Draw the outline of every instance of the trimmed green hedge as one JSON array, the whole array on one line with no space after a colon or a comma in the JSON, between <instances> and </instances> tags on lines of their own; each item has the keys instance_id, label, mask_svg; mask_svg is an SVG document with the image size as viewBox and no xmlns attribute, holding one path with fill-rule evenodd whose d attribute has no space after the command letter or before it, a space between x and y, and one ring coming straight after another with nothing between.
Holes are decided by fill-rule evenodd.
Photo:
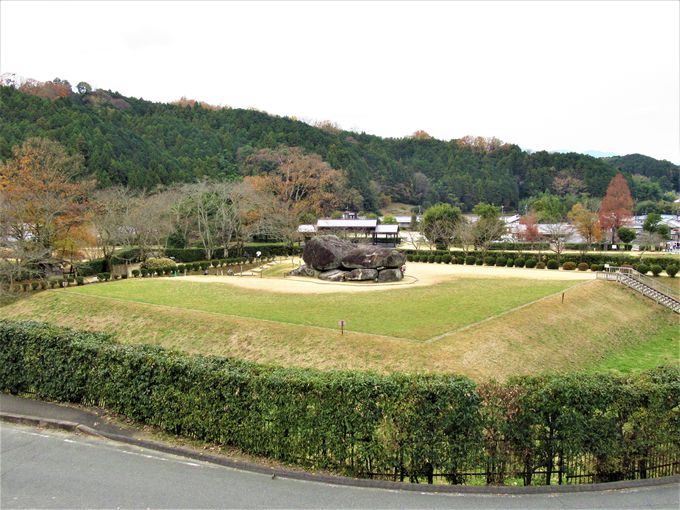
<instances>
[{"instance_id":1,"label":"trimmed green hedge","mask_svg":"<svg viewBox=\"0 0 680 510\"><path fill-rule=\"evenodd\" d=\"M295 255L300 255L302 252L301 248L297 247L292 248L282 243L249 243L243 247L243 256L247 255L254 258L257 251L261 251L262 257L267 257ZM205 251L201 248L167 248L164 253L168 257L172 257L178 262L193 262L204 261L207 259ZM223 250L214 250L212 256L213 259L221 259L223 256ZM238 257L231 256L229 260L233 259Z\"/></svg>"},{"instance_id":2,"label":"trimmed green hedge","mask_svg":"<svg viewBox=\"0 0 680 510\"><path fill-rule=\"evenodd\" d=\"M537 471L555 471L559 459L568 456L576 464L595 458L596 481L623 479L659 445L669 443L674 455L680 442L680 367L665 367L634 377L578 374L563 376L522 377L503 384L491 383L477 386L467 378L447 375L380 375L364 372L334 372L268 367L231 359L187 355L148 345L120 345L107 335L63 329L40 323L0 320L0 389L15 392L33 392L41 398L98 405L174 434L235 446L251 454L262 455L308 467L327 468L358 477L379 473L413 481L432 481L434 473L445 473L450 483L465 483L465 472L488 469L487 483L500 483L521 468L526 484L555 481L552 475L531 475Z\"/></svg>"}]
</instances>

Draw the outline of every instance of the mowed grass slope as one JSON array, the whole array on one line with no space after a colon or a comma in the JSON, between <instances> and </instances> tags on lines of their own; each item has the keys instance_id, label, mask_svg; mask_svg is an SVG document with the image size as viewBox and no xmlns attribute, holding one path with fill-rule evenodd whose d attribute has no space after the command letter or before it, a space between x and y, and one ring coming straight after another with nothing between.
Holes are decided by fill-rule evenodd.
<instances>
[{"instance_id":1,"label":"mowed grass slope","mask_svg":"<svg viewBox=\"0 0 680 510\"><path fill-rule=\"evenodd\" d=\"M461 279L437 286L371 293L316 295L265 294L224 285L161 281L123 281L73 289L42 292L0 309L0 317L41 320L71 327L117 333L118 340L129 343L151 343L192 353L227 355L269 364L311 367L323 369L367 369L379 371L444 372L463 374L477 380L548 371L595 370L608 369L623 353L649 345L654 347L645 364L678 359L677 315L616 284L598 281L574 286L573 282L557 282L557 293L534 302L535 294L523 294L526 306L514 309L520 300L505 299L513 292L547 282ZM418 333L418 323L428 332L409 338L359 331L347 310L355 311L367 329L381 330L370 317L385 317L391 305L397 308L390 315L393 322L404 325L404 330ZM350 329L343 337L337 330L336 315L326 323L309 319L333 307L349 321ZM262 295L262 302L246 307L243 301L255 301ZM556 287L539 285L544 295ZM423 300L438 303L434 308L423 306ZM314 324L294 324L291 320L308 320ZM571 285L565 292L565 302L561 301L561 288ZM247 317L233 315L238 310L251 314ZM164 304L174 294L175 304ZM132 290L145 292L130 298ZM234 304L225 312L226 301ZM251 316L262 315L274 322Z\"/></svg>"},{"instance_id":2,"label":"mowed grass slope","mask_svg":"<svg viewBox=\"0 0 680 510\"><path fill-rule=\"evenodd\" d=\"M219 283L201 283L188 281L163 279L136 279L72 288L62 292L76 293L99 298L129 301L229 315L338 330L338 320L346 320L348 330L415 340L423 340L481 320L565 289L575 284L568 281L535 281L530 284L520 279L463 279L431 286L380 292L313 294L282 294L241 288Z\"/></svg>"}]
</instances>

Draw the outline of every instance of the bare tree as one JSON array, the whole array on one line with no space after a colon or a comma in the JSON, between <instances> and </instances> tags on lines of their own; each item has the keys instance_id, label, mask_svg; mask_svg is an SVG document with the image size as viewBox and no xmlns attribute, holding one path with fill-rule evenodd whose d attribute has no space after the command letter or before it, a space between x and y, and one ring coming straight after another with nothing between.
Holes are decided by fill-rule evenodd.
<instances>
[{"instance_id":1,"label":"bare tree","mask_svg":"<svg viewBox=\"0 0 680 510\"><path fill-rule=\"evenodd\" d=\"M545 236L549 242L550 250L556 253L558 265L561 263L561 255L565 249L567 240L573 235L574 229L569 223L549 223L551 224L544 224Z\"/></svg>"},{"instance_id":2,"label":"bare tree","mask_svg":"<svg viewBox=\"0 0 680 510\"><path fill-rule=\"evenodd\" d=\"M455 233L455 239L459 242L466 257L470 249L474 247L475 241L474 224L464 217L462 217L460 221L456 224Z\"/></svg>"},{"instance_id":3,"label":"bare tree","mask_svg":"<svg viewBox=\"0 0 680 510\"><path fill-rule=\"evenodd\" d=\"M96 233L96 243L106 263L107 271L112 270L112 258L116 249L129 241L130 235L129 231L131 214L134 200L133 195L127 187L113 187L97 192L95 196L95 213L92 220Z\"/></svg>"}]
</instances>

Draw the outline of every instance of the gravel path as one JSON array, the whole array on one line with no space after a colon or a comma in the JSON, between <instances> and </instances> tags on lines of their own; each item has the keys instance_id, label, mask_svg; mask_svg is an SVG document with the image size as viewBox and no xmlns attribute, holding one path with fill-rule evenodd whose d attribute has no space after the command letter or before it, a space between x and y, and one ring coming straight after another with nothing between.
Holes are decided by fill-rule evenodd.
<instances>
[{"instance_id":1,"label":"gravel path","mask_svg":"<svg viewBox=\"0 0 680 510\"><path fill-rule=\"evenodd\" d=\"M431 285L460 278L519 278L532 280L595 280L595 273L588 271L539 270L535 269L479 266L436 264L408 262L406 266L405 279L401 282L379 284L351 282L338 283L321 281L317 279L298 277L277 278L273 277L231 276L197 275L168 279L178 282L199 282L222 283L255 290L264 290L283 293L302 293L309 294L345 292L365 292L401 289Z\"/></svg>"}]
</instances>

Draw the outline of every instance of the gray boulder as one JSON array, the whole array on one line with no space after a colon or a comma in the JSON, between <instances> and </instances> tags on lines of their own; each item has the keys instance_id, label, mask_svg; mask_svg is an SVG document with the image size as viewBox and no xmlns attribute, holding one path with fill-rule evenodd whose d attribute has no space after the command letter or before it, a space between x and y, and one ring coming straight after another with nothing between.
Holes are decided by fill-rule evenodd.
<instances>
[{"instance_id":1,"label":"gray boulder","mask_svg":"<svg viewBox=\"0 0 680 510\"><path fill-rule=\"evenodd\" d=\"M400 268L406 261L405 256L395 249L384 248L367 245L360 245L355 247L343 257L341 262L342 266L348 269L365 268L370 268L374 269L383 268Z\"/></svg>"},{"instance_id":2,"label":"gray boulder","mask_svg":"<svg viewBox=\"0 0 680 510\"><path fill-rule=\"evenodd\" d=\"M344 257L347 253L353 249L354 245L348 241L342 240L335 236L330 235L314 237L306 242L303 257L305 264L319 271L326 271L339 268Z\"/></svg>"},{"instance_id":3,"label":"gray boulder","mask_svg":"<svg viewBox=\"0 0 680 510\"><path fill-rule=\"evenodd\" d=\"M334 269L329 271L321 272L317 277L322 280L334 282L340 282L344 281L348 272L340 270Z\"/></svg>"},{"instance_id":4,"label":"gray boulder","mask_svg":"<svg viewBox=\"0 0 680 510\"><path fill-rule=\"evenodd\" d=\"M400 269L394 269L390 268L388 269L384 269L378 272L378 282L382 283L387 282L394 282L399 281L403 279L403 274Z\"/></svg>"},{"instance_id":5,"label":"gray boulder","mask_svg":"<svg viewBox=\"0 0 680 510\"><path fill-rule=\"evenodd\" d=\"M289 276L295 276L314 277L318 276L319 272L312 268L304 264L299 267L293 270L289 274Z\"/></svg>"},{"instance_id":6,"label":"gray boulder","mask_svg":"<svg viewBox=\"0 0 680 510\"><path fill-rule=\"evenodd\" d=\"M375 280L378 276L378 271L375 269L370 269L358 268L353 270L346 273L345 280L350 281L360 281Z\"/></svg>"}]
</instances>

